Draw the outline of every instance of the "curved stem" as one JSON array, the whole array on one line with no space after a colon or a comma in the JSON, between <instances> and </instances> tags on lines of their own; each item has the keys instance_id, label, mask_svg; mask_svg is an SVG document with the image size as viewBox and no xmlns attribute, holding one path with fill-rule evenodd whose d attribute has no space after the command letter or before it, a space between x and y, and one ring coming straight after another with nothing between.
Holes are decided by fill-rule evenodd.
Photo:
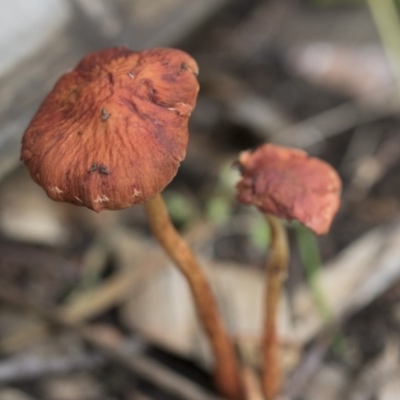
<instances>
[{"instance_id":1,"label":"curved stem","mask_svg":"<svg viewBox=\"0 0 400 400\"><path fill-rule=\"evenodd\" d=\"M263 342L263 359L262 382L263 389L267 400L272 400L278 395L281 388L282 375L281 370L279 342L277 328L277 319L282 288L283 283L286 278L289 251L287 238L285 229L280 219L271 215L267 214L266 218L271 230L271 241L269 254L266 265L267 283L264 333Z\"/></svg>"},{"instance_id":2,"label":"curved stem","mask_svg":"<svg viewBox=\"0 0 400 400\"><path fill-rule=\"evenodd\" d=\"M215 358L215 381L217 387L223 395L232 400L242 399L242 391L238 363L234 348L222 321L217 304L205 274L188 245L175 229L170 219L162 197L158 195L144 205L146 210L152 232L168 255L174 262L186 278L191 290L199 317L210 342Z\"/></svg>"}]
</instances>

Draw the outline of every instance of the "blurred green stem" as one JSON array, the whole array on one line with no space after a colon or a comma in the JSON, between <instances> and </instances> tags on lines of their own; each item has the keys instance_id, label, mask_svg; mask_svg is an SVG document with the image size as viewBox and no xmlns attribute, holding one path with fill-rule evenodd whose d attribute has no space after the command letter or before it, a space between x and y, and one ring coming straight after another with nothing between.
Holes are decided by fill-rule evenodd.
<instances>
[{"instance_id":1,"label":"blurred green stem","mask_svg":"<svg viewBox=\"0 0 400 400\"><path fill-rule=\"evenodd\" d=\"M396 80L399 94L400 96L400 21L395 0L367 0L368 5L389 60Z\"/></svg>"},{"instance_id":2,"label":"blurred green stem","mask_svg":"<svg viewBox=\"0 0 400 400\"><path fill-rule=\"evenodd\" d=\"M329 330L336 329L335 327L334 315L332 309L327 301L320 283L320 274L322 263L316 238L313 232L304 226L296 223L295 228L296 239L302 263L305 269L308 286L319 314L324 321L326 325L330 327ZM337 357L344 360L347 353L345 340L341 333L336 333L332 342L332 348Z\"/></svg>"},{"instance_id":3,"label":"blurred green stem","mask_svg":"<svg viewBox=\"0 0 400 400\"><path fill-rule=\"evenodd\" d=\"M302 263L305 269L307 281L314 301L319 313L326 323L331 322L332 316L332 312L326 300L319 283L320 272L320 268L322 264L319 249L314 234L307 228L297 223L295 229L297 244L299 250Z\"/></svg>"}]
</instances>

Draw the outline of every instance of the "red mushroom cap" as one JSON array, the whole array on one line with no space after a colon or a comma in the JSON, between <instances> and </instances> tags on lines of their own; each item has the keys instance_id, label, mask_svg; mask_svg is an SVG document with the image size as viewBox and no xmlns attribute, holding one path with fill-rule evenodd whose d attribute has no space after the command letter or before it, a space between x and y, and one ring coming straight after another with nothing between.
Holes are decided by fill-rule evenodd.
<instances>
[{"instance_id":1,"label":"red mushroom cap","mask_svg":"<svg viewBox=\"0 0 400 400\"><path fill-rule=\"evenodd\" d=\"M71 71L61 77L43 103L24 134L21 157L27 166L33 179L44 188L48 196L54 200L67 202L88 207L96 211L126 208L134 204L145 202L160 192L173 179L181 162L185 157L188 140L188 119L195 105L198 89L197 75L198 69L196 62L187 54L179 50L164 48L136 52L120 47L95 52L88 55Z\"/></svg>"},{"instance_id":2,"label":"red mushroom cap","mask_svg":"<svg viewBox=\"0 0 400 400\"><path fill-rule=\"evenodd\" d=\"M249 205L255 205L263 212L272 214L278 217L289 220L296 219L318 234L324 234L329 230L332 220L340 205L341 180L335 170L327 163L319 159L310 157L303 151L270 144L264 144L251 153L247 151L240 153L238 164L241 170L242 178L237 185L238 194L237 198L239 202Z\"/></svg>"}]
</instances>

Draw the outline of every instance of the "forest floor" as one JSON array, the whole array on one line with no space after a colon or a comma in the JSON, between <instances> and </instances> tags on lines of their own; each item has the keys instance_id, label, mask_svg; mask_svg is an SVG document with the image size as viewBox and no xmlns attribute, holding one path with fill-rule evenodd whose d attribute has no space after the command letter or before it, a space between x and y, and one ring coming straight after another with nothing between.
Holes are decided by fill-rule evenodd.
<instances>
[{"instance_id":1,"label":"forest floor","mask_svg":"<svg viewBox=\"0 0 400 400\"><path fill-rule=\"evenodd\" d=\"M398 86L368 7L358 2L291 1L287 0L220 2L191 31L179 17L169 22L174 28L170 43L191 53L200 66L200 91L197 106L190 123L190 142L186 159L164 195L174 223L182 231L206 267L226 321L245 362L258 370L264 282L264 267L268 246L268 228L254 209L238 205L234 195L238 172L232 166L240 152L266 142L301 148L333 165L343 180L342 205L329 233L317 239L295 224L288 224L291 256L280 319L282 358L286 374L282 400L391 400L400 398L400 135ZM210 353L194 313L188 289L150 235L142 207L97 214L82 208L51 202L19 163L4 172L0 161L0 400L127 400L156 399L210 400L218 398L212 386ZM88 34L85 45L69 44L77 51L63 54L61 64L49 69L54 74L91 45L93 37ZM129 42L127 30L112 40L96 41L95 48ZM37 107L36 89L46 73L43 69L39 78L25 83L33 98L31 107ZM8 82L15 85L15 115L26 106L12 73ZM0 121L5 125L11 113L0 106ZM84 30L84 20L78 18L70 29ZM165 10L151 10L156 21ZM53 65L50 56L42 64Z\"/></svg>"}]
</instances>

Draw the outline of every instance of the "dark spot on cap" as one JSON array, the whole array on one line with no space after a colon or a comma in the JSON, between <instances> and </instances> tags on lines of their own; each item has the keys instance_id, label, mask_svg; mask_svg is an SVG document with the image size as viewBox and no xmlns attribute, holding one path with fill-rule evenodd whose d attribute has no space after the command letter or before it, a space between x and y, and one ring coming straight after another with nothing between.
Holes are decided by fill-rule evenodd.
<instances>
[{"instance_id":1,"label":"dark spot on cap","mask_svg":"<svg viewBox=\"0 0 400 400\"><path fill-rule=\"evenodd\" d=\"M105 175L109 175L110 172L109 172L108 168L104 165L100 165L98 169L98 170L100 173L101 174Z\"/></svg>"},{"instance_id":2,"label":"dark spot on cap","mask_svg":"<svg viewBox=\"0 0 400 400\"><path fill-rule=\"evenodd\" d=\"M196 77L198 75L198 71L197 70L193 70L193 69L189 67L189 65L184 62L182 62L180 66L179 74L180 73L182 73L184 71L188 71L192 72Z\"/></svg>"},{"instance_id":3,"label":"dark spot on cap","mask_svg":"<svg viewBox=\"0 0 400 400\"><path fill-rule=\"evenodd\" d=\"M98 170L98 164L95 162L94 162L88 171L90 173L94 172Z\"/></svg>"},{"instance_id":4,"label":"dark spot on cap","mask_svg":"<svg viewBox=\"0 0 400 400\"><path fill-rule=\"evenodd\" d=\"M112 73L110 72L108 72L107 75L108 80L111 85L115 84L114 83L114 78Z\"/></svg>"}]
</instances>

